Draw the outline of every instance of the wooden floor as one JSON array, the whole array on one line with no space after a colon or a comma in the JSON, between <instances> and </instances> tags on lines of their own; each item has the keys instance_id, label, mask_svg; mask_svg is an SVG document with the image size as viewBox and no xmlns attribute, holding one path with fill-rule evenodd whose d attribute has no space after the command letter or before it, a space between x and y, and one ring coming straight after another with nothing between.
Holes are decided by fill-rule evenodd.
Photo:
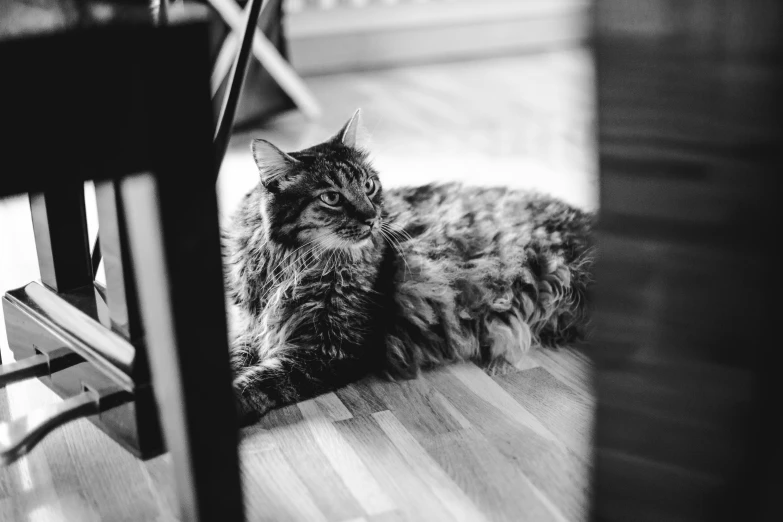
<instances>
[{"instance_id":1,"label":"wooden floor","mask_svg":"<svg viewBox=\"0 0 783 522\"><path fill-rule=\"evenodd\" d=\"M333 393L276 411L242 433L241 453L248 520L293 521L586 520L593 403L590 362L575 349L531 352L515 373L490 377L473 365L463 364L427 374L412 382L390 383L371 378ZM323 122L307 123L297 113L281 117L266 128L235 136L219 185L222 208L226 212L257 178L247 146L251 136L269 136L285 148L293 148L325 138L360 105L375 137L374 156L386 186L442 179L460 179L479 184L503 183L546 190L585 207L595 206L595 172L591 142L592 114L591 64L586 52L575 50L540 55L307 79L327 110ZM86 421L77 421L53 433L27 457L0 471L0 521L176 520L176 505L168 455L139 463ZM26 200L16 197L0 203L0 291L38 278ZM0 419L15 417L57 399L39 382L23 382L0 391ZM0 347L4 361L11 359L0 322Z\"/></svg>"},{"instance_id":2,"label":"wooden floor","mask_svg":"<svg viewBox=\"0 0 783 522\"><path fill-rule=\"evenodd\" d=\"M546 191L582 207L596 208L598 200L594 105L593 64L590 54L582 48L514 57L307 78L307 82L323 105L324 115L319 121L309 122L296 112L283 115L265 127L241 133L234 138L224 164L219 185L223 206L230 211L242 195L257 182L257 171L248 150L252 137L268 138L285 150L294 150L308 146L333 134L360 108L371 139L372 161L378 169L384 186L415 185L432 181L459 180L472 184L517 186Z\"/></svg>"}]
</instances>

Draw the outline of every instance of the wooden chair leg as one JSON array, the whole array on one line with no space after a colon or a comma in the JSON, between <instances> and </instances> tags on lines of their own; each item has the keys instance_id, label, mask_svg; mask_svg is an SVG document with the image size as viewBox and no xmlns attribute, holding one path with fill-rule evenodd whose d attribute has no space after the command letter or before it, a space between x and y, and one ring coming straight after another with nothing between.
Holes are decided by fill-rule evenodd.
<instances>
[{"instance_id":1,"label":"wooden chair leg","mask_svg":"<svg viewBox=\"0 0 783 522\"><path fill-rule=\"evenodd\" d=\"M109 315L106 326L122 334L132 342L137 341L142 335L137 301L133 284L133 268L130 258L127 235L124 224L124 217L115 179L95 182L96 198L100 231L99 243L103 257L106 279L106 303Z\"/></svg>"},{"instance_id":2,"label":"wooden chair leg","mask_svg":"<svg viewBox=\"0 0 783 522\"><path fill-rule=\"evenodd\" d=\"M211 96L214 98L232 67L234 61L238 50L240 41L238 36L235 32L230 32L223 41L222 45L214 64L211 77Z\"/></svg>"},{"instance_id":3,"label":"wooden chair leg","mask_svg":"<svg viewBox=\"0 0 783 522\"><path fill-rule=\"evenodd\" d=\"M244 511L238 456L238 430L231 382L215 178L217 169L212 141L213 117L208 85L210 64L200 48L189 53L186 41L174 40L166 52L181 59L162 62L153 74L172 96L149 96L151 120L149 126L153 173L127 176L119 181L118 189L127 229L139 308L144 329L151 378L166 446L171 455L182 520L241 522Z\"/></svg>"},{"instance_id":4,"label":"wooden chair leg","mask_svg":"<svg viewBox=\"0 0 783 522\"><path fill-rule=\"evenodd\" d=\"M217 218L217 205L213 184L205 185L211 189L189 194L192 208L182 208L178 189L157 182L154 176L148 174L129 177L122 182L122 191L142 316L145 327L151 374L167 448L171 452L182 521L243 521L243 498L239 476L237 423L231 388Z\"/></svg>"},{"instance_id":5,"label":"wooden chair leg","mask_svg":"<svg viewBox=\"0 0 783 522\"><path fill-rule=\"evenodd\" d=\"M230 82L225 93L214 137L215 165L221 165L227 148L247 70L252 42L253 29L257 27L257 22L263 0L249 0L245 27L243 31L236 31L242 35L239 51L233 65ZM214 173L216 182L219 171Z\"/></svg>"},{"instance_id":6,"label":"wooden chair leg","mask_svg":"<svg viewBox=\"0 0 783 522\"><path fill-rule=\"evenodd\" d=\"M318 118L321 113L320 104L301 78L256 25L253 25L253 31L252 52L255 57L284 91L288 94L305 116L312 119ZM210 4L216 9L235 34L242 34L243 26L243 12L232 0L209 0ZM251 3L250 1L245 9L245 15Z\"/></svg>"},{"instance_id":7,"label":"wooden chair leg","mask_svg":"<svg viewBox=\"0 0 783 522\"><path fill-rule=\"evenodd\" d=\"M50 192L30 194L30 204L38 261L42 282L50 288L58 292L65 292L91 284L93 280L85 208L83 183L76 183L66 188Z\"/></svg>"}]
</instances>

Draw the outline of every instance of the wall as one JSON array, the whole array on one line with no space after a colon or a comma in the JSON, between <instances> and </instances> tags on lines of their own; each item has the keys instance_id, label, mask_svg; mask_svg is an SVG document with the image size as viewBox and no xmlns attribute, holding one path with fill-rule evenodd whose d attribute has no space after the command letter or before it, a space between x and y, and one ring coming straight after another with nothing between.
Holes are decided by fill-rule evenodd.
<instances>
[{"instance_id":1,"label":"wall","mask_svg":"<svg viewBox=\"0 0 783 522\"><path fill-rule=\"evenodd\" d=\"M335 0L289 0L286 4L286 26L291 62L301 74L314 74L366 69L527 52L582 43L587 38L589 1L583 0Z\"/></svg>"}]
</instances>

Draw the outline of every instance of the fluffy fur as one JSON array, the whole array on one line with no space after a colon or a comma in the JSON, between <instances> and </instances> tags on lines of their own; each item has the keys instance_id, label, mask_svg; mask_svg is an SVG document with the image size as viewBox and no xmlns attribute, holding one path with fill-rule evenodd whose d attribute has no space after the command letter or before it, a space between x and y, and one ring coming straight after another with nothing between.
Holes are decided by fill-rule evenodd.
<instances>
[{"instance_id":1,"label":"fluffy fur","mask_svg":"<svg viewBox=\"0 0 783 522\"><path fill-rule=\"evenodd\" d=\"M225 237L227 280L230 298L243 319L233 340L231 357L238 406L245 423L271 408L329 391L373 371L395 379L415 377L420 370L458 360L473 360L494 371L515 363L533 344L552 346L578 340L585 327L591 255L589 239L591 216L556 199L505 188L482 188L445 184L383 191L377 175L357 141L359 111L332 140L288 155L267 142L256 140L252 149L261 174L259 185L244 198Z\"/></svg>"}]
</instances>

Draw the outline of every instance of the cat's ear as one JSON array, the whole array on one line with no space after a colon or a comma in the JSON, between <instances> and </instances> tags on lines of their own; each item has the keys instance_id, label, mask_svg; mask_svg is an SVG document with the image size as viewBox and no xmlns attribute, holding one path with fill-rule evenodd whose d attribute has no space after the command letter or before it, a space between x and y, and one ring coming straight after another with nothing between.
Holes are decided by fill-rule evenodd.
<instances>
[{"instance_id":1,"label":"cat's ear","mask_svg":"<svg viewBox=\"0 0 783 522\"><path fill-rule=\"evenodd\" d=\"M262 183L266 185L288 173L299 161L281 150L271 143L262 139L254 139L251 146L253 156L261 176Z\"/></svg>"},{"instance_id":2,"label":"cat's ear","mask_svg":"<svg viewBox=\"0 0 783 522\"><path fill-rule=\"evenodd\" d=\"M343 127L332 139L333 142L340 143L348 147L356 149L360 149L364 148L368 137L367 132L361 121L361 109L357 109L349 121Z\"/></svg>"}]
</instances>

